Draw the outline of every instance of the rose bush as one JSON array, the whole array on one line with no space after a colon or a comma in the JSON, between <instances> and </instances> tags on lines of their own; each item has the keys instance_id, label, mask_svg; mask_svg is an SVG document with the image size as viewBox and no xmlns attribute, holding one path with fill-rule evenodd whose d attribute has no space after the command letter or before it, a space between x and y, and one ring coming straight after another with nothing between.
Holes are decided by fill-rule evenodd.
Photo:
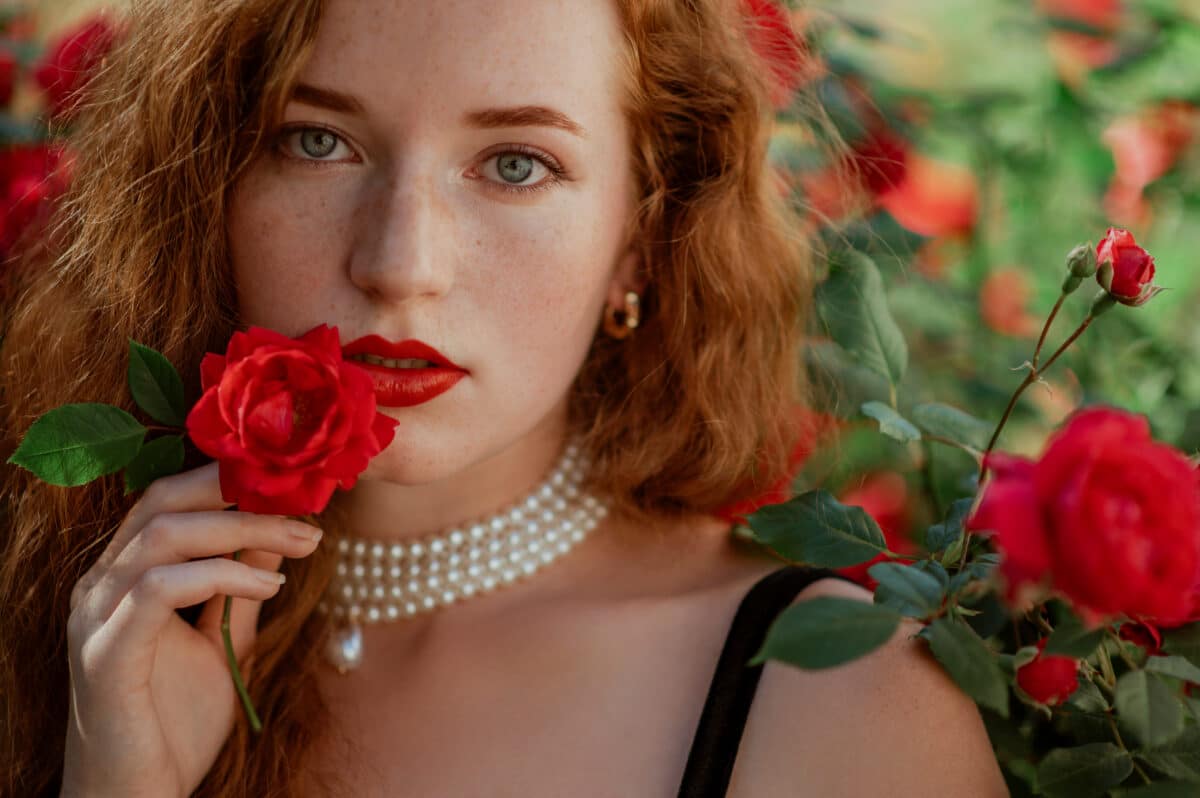
<instances>
[{"instance_id":1,"label":"rose bush","mask_svg":"<svg viewBox=\"0 0 1200 798\"><path fill-rule=\"evenodd\" d=\"M1037 643L1037 653L1034 659L1018 668L1016 674L1016 683L1030 698L1039 703L1052 706L1065 702L1079 687L1078 671L1079 667L1078 661L1071 657L1044 654L1047 640L1043 639Z\"/></svg>"},{"instance_id":2,"label":"rose bush","mask_svg":"<svg viewBox=\"0 0 1200 798\"><path fill-rule=\"evenodd\" d=\"M1125 305L1141 306L1161 290L1152 283L1155 273L1154 258L1137 244L1132 234L1126 230L1111 228L1097 246L1097 279L1102 287L1117 301Z\"/></svg>"},{"instance_id":3,"label":"rose bush","mask_svg":"<svg viewBox=\"0 0 1200 798\"><path fill-rule=\"evenodd\" d=\"M223 498L250 512L297 515L314 514L325 507L336 488L351 489L369 461L392 441L397 421L377 411L373 387L368 373L343 358L337 329L321 324L294 340L277 332L253 326L245 333L235 331L225 355L207 354L200 365L203 394L187 417L187 431L199 449L220 462L219 475Z\"/></svg>"}]
</instances>

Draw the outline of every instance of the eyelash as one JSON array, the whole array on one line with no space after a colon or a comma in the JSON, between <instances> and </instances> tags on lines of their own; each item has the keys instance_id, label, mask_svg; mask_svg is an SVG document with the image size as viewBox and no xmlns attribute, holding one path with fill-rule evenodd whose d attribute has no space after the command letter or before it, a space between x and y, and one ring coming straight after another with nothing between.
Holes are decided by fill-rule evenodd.
<instances>
[{"instance_id":1,"label":"eyelash","mask_svg":"<svg viewBox=\"0 0 1200 798\"><path fill-rule=\"evenodd\" d=\"M487 182L505 193L518 194L543 191L554 187L566 179L566 172L556 160L536 149L523 145L511 145L507 148L488 155L488 160L506 154L521 154L534 158L549 170L550 176L538 184L530 186L517 186L488 180ZM301 158L283 152L283 145L290 136L300 132L321 131L331 134L345 144L344 138L335 131L321 126L304 125L280 128L276 144L276 150L280 156L312 168L324 168L331 163L335 163L312 158Z\"/></svg>"}]
</instances>

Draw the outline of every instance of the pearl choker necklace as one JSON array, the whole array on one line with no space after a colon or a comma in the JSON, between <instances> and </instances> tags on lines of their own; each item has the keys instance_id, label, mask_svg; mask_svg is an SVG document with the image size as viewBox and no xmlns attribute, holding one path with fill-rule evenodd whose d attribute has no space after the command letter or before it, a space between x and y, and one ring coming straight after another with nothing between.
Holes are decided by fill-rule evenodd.
<instances>
[{"instance_id":1,"label":"pearl choker necklace","mask_svg":"<svg viewBox=\"0 0 1200 798\"><path fill-rule=\"evenodd\" d=\"M337 572L317 609L321 614L331 614L335 622L324 652L327 660L342 674L361 665L363 655L362 624L370 625L420 615L523 580L570 551L608 514L608 504L579 488L590 464L580 452L577 440L571 440L543 481L521 500L492 516L408 542L386 542L349 538L339 539Z\"/></svg>"}]
</instances>

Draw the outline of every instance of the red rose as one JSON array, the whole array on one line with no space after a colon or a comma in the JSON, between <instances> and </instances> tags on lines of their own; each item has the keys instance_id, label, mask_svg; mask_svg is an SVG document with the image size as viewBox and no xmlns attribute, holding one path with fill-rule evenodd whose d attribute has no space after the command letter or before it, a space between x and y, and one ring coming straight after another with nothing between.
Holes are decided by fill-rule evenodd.
<instances>
[{"instance_id":1,"label":"red rose","mask_svg":"<svg viewBox=\"0 0 1200 798\"><path fill-rule=\"evenodd\" d=\"M875 520L883 533L888 549L901 554L915 554L918 548L907 534L912 519L907 483L902 475L893 471L881 471L868 475L859 485L839 495L839 501L846 505L861 507ZM839 573L873 591L878 583L866 571L876 563L890 560L887 555L881 554L866 562L839 569Z\"/></svg>"},{"instance_id":2,"label":"red rose","mask_svg":"<svg viewBox=\"0 0 1200 798\"><path fill-rule=\"evenodd\" d=\"M223 499L237 503L242 511L287 515L304 515L324 510L336 488L351 489L370 460L392 442L396 420L377 412L372 382L366 371L343 359L337 328L319 325L296 340L258 326L233 334L226 355L206 354L201 364L202 396L187 418L187 432L200 449L220 462L219 475Z\"/></svg>"},{"instance_id":3,"label":"red rose","mask_svg":"<svg viewBox=\"0 0 1200 798\"><path fill-rule=\"evenodd\" d=\"M1039 320L1027 311L1033 290L1026 272L1018 268L1000 268L989 273L979 291L979 302L981 317L987 327L1001 334L1016 337L1032 337L1037 335L1040 329Z\"/></svg>"},{"instance_id":4,"label":"red rose","mask_svg":"<svg viewBox=\"0 0 1200 798\"><path fill-rule=\"evenodd\" d=\"M1078 674L1078 661L1072 657L1042 654L1047 641L1043 639L1037 643L1038 653L1033 660L1017 669L1016 676L1017 685L1027 694L1037 702L1051 706L1059 704L1067 700L1079 687Z\"/></svg>"},{"instance_id":5,"label":"red rose","mask_svg":"<svg viewBox=\"0 0 1200 798\"><path fill-rule=\"evenodd\" d=\"M967 527L992 532L1003 555L1001 573L1008 585L1010 599L1026 585L1047 582L1091 621L1118 615L1168 625L1186 620L1195 612L1196 591L1200 581L1200 492L1194 467L1179 451L1151 439L1148 423L1142 416L1111 408L1093 407L1077 411L1051 439L1038 462L1000 454L989 455L985 466L992 471Z\"/></svg>"},{"instance_id":6,"label":"red rose","mask_svg":"<svg viewBox=\"0 0 1200 798\"><path fill-rule=\"evenodd\" d=\"M772 75L772 101L779 110L788 106L794 93L804 81L809 55L802 40L797 36L786 11L775 0L743 0L743 12L747 26L747 35L753 49L769 68Z\"/></svg>"},{"instance_id":7,"label":"red rose","mask_svg":"<svg viewBox=\"0 0 1200 798\"><path fill-rule=\"evenodd\" d=\"M12 99L17 68L17 62L14 56L8 51L0 48L0 107L5 107L9 105Z\"/></svg>"},{"instance_id":8,"label":"red rose","mask_svg":"<svg viewBox=\"0 0 1200 798\"><path fill-rule=\"evenodd\" d=\"M52 43L41 61L34 70L34 78L45 93L49 115L53 117L68 117L80 101L80 94L101 64L116 39L116 30L105 17L101 16L89 20Z\"/></svg>"},{"instance_id":9,"label":"red rose","mask_svg":"<svg viewBox=\"0 0 1200 798\"><path fill-rule=\"evenodd\" d=\"M1161 654L1163 641L1161 631L1153 624L1141 622L1128 622L1122 624L1119 629L1120 638L1133 643L1143 648L1148 656L1155 656Z\"/></svg>"},{"instance_id":10,"label":"red rose","mask_svg":"<svg viewBox=\"0 0 1200 798\"><path fill-rule=\"evenodd\" d=\"M1114 299L1122 304L1133 306L1142 305L1162 289L1151 284L1156 272L1152 256L1137 244L1129 231L1111 227L1097 246L1097 281Z\"/></svg>"},{"instance_id":11,"label":"red rose","mask_svg":"<svg viewBox=\"0 0 1200 798\"><path fill-rule=\"evenodd\" d=\"M32 229L31 235L36 235L38 226L48 219L54 202L66 188L69 160L62 146L35 145L18 147L0 151L0 261L8 254L22 236Z\"/></svg>"}]
</instances>

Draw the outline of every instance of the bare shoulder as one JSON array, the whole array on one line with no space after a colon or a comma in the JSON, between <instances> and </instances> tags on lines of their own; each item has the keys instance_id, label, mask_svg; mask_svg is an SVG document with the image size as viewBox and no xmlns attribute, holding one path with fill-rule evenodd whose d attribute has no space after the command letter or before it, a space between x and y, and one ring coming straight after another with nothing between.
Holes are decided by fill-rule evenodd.
<instances>
[{"instance_id":1,"label":"bare shoulder","mask_svg":"<svg viewBox=\"0 0 1200 798\"><path fill-rule=\"evenodd\" d=\"M916 635L920 626L906 621L888 643L863 658L836 668L810 672L772 660L764 668L737 758L729 795L762 798L808 795L835 797L887 794L896 798L937 794L983 798L1009 795L975 704L947 676ZM821 579L801 591L794 603L824 595L872 601L869 591L839 579Z\"/></svg>"}]
</instances>

